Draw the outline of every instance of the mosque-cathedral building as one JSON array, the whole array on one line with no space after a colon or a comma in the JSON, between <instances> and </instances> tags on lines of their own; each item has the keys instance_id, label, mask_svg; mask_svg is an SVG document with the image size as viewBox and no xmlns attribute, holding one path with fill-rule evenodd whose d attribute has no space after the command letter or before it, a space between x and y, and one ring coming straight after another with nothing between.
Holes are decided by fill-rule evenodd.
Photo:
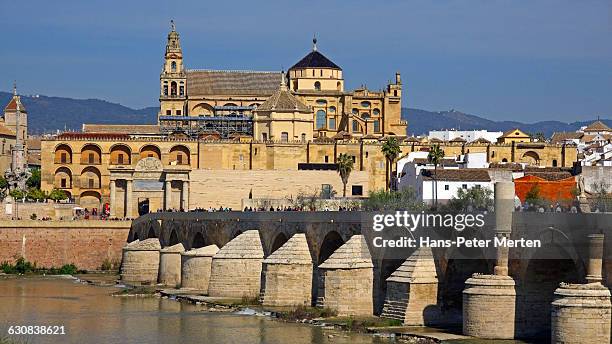
<instances>
[{"instance_id":1,"label":"mosque-cathedral building","mask_svg":"<svg viewBox=\"0 0 612 344\"><path fill-rule=\"evenodd\" d=\"M275 71L194 70L186 68L178 33L172 25L167 41L160 81L160 108L157 125L112 125L84 124L82 133L66 132L41 141L42 189L62 189L84 207L97 208L108 202L112 217L135 217L144 210L229 206L237 209L246 198L286 198L321 187L342 190L342 184L332 164L342 152L352 156L355 163L349 182L347 195L359 197L386 186L385 158L381 151L381 141L390 136L396 136L401 144L402 155L416 150L427 150L431 143L406 136L407 123L401 119L402 84L400 74L381 91L371 91L364 87L346 92L342 69L319 51L315 38L310 52L285 72ZM481 140L470 143L456 141L441 143L447 157L471 152L486 152L488 162L525 162L533 165L571 167L576 158L576 150L565 145L528 142L513 142L492 143Z\"/></svg>"}]
</instances>

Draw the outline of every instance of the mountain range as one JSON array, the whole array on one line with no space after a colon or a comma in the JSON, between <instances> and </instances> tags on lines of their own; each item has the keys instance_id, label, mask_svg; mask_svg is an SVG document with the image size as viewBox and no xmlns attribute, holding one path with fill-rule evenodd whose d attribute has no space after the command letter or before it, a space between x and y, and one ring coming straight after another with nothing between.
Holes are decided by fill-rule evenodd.
<instances>
[{"instance_id":1,"label":"mountain range","mask_svg":"<svg viewBox=\"0 0 612 344\"><path fill-rule=\"evenodd\" d=\"M49 133L59 130L80 130L83 123L134 124L152 124L156 122L158 107L148 107L140 109L133 109L119 104L97 99L77 99L39 95L33 96L20 96L28 112L29 131L33 134ZM575 131L581 127L589 124L595 120L566 123L558 121L543 121L532 123L525 123L513 121L496 121L454 110L437 112L410 108L402 108L402 118L408 121L408 135L422 135L431 130L452 129L462 130L483 129L491 131L504 131L517 128L529 133L543 132L545 136L550 137L554 132L565 131ZM7 104L12 96L12 93L0 92L0 105ZM612 120L608 119L602 121L612 128Z\"/></svg>"}]
</instances>

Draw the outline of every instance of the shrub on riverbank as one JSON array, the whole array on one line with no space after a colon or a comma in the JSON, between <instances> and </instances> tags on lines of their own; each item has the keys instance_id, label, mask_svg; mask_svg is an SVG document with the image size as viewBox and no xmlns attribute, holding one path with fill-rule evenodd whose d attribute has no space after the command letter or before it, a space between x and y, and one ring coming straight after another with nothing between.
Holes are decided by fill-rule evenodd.
<instances>
[{"instance_id":1,"label":"shrub on riverbank","mask_svg":"<svg viewBox=\"0 0 612 344\"><path fill-rule=\"evenodd\" d=\"M338 314L335 310L328 308L322 308L308 307L301 305L299 305L294 308L288 311L282 312L279 313L279 318L289 321L301 320L305 319L309 320L317 318L324 318L336 316Z\"/></svg>"},{"instance_id":2,"label":"shrub on riverbank","mask_svg":"<svg viewBox=\"0 0 612 344\"><path fill-rule=\"evenodd\" d=\"M48 268L37 267L36 264L28 261L24 257L17 258L14 264L7 261L0 263L0 270L7 274L35 274L58 275L70 275L75 274L78 272L84 272L79 270L74 264L66 264L58 268L54 267Z\"/></svg>"}]
</instances>

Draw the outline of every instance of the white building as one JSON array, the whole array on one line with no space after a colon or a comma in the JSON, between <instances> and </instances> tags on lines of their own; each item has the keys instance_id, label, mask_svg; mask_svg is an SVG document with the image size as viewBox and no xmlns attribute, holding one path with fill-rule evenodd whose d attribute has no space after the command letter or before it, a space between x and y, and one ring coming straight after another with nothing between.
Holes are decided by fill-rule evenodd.
<instances>
[{"instance_id":1,"label":"white building","mask_svg":"<svg viewBox=\"0 0 612 344\"><path fill-rule=\"evenodd\" d=\"M451 129L451 130L430 131L428 136L430 139L434 138L445 141L450 141L459 138L464 140L468 142L472 142L480 138L485 139L490 142L496 142L499 137L504 133L500 131L490 132L486 130L471 130L463 131Z\"/></svg>"},{"instance_id":2,"label":"white building","mask_svg":"<svg viewBox=\"0 0 612 344\"><path fill-rule=\"evenodd\" d=\"M468 189L475 187L487 188L493 190L493 184L487 170L485 169L439 169L436 174L431 170L423 170L417 178L417 188L415 189L417 198L427 204L434 204L435 185L437 180L437 198L439 204L444 204L456 196L459 189Z\"/></svg>"},{"instance_id":3,"label":"white building","mask_svg":"<svg viewBox=\"0 0 612 344\"><path fill-rule=\"evenodd\" d=\"M411 152L403 158L399 159L396 165L398 189L402 190L409 187L416 189L417 176L425 169L434 169L434 165L429 162L427 158L429 153L426 151L418 151L416 152ZM438 169L446 168L447 169L457 169L460 167L454 157L447 157L442 160L441 165L438 165Z\"/></svg>"}]
</instances>

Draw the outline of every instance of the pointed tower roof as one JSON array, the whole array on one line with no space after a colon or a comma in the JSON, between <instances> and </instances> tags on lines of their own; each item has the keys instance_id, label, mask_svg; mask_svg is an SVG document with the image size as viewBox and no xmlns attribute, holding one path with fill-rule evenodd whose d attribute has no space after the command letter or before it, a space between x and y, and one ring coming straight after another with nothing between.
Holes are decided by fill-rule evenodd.
<instances>
[{"instance_id":1,"label":"pointed tower roof","mask_svg":"<svg viewBox=\"0 0 612 344\"><path fill-rule=\"evenodd\" d=\"M325 261L318 268L331 269L344 269L367 268L372 268L373 266L372 260L364 235L354 235L344 244L339 248Z\"/></svg>"},{"instance_id":2,"label":"pointed tower roof","mask_svg":"<svg viewBox=\"0 0 612 344\"><path fill-rule=\"evenodd\" d=\"M294 264L305 265L312 264L312 260L306 238L305 233L297 233L291 237L288 241L264 260L263 263L270 264Z\"/></svg>"},{"instance_id":3,"label":"pointed tower roof","mask_svg":"<svg viewBox=\"0 0 612 344\"><path fill-rule=\"evenodd\" d=\"M4 112L15 112L18 110L21 112L25 113L26 111L25 107L22 103L20 97L17 93L17 91L16 82L13 86L13 96L9 102L4 108Z\"/></svg>"},{"instance_id":4,"label":"pointed tower roof","mask_svg":"<svg viewBox=\"0 0 612 344\"><path fill-rule=\"evenodd\" d=\"M281 82L280 86L264 103L257 107L256 111L292 112L301 112L308 113L312 111L289 91L286 84L284 72L281 72Z\"/></svg>"},{"instance_id":5,"label":"pointed tower roof","mask_svg":"<svg viewBox=\"0 0 612 344\"><path fill-rule=\"evenodd\" d=\"M296 69L313 68L328 68L342 70L341 68L318 51L317 46L317 39L313 37L313 48L311 52L290 68L290 70Z\"/></svg>"},{"instance_id":6,"label":"pointed tower roof","mask_svg":"<svg viewBox=\"0 0 612 344\"><path fill-rule=\"evenodd\" d=\"M215 254L214 259L231 259L229 258L238 259L263 259L264 254L258 230L248 230L235 238L229 242L224 246Z\"/></svg>"},{"instance_id":7,"label":"pointed tower roof","mask_svg":"<svg viewBox=\"0 0 612 344\"><path fill-rule=\"evenodd\" d=\"M433 283L437 282L437 276L435 264L431 248L427 247L420 247L407 258L402 265L387 278L387 281L406 283Z\"/></svg>"}]
</instances>

